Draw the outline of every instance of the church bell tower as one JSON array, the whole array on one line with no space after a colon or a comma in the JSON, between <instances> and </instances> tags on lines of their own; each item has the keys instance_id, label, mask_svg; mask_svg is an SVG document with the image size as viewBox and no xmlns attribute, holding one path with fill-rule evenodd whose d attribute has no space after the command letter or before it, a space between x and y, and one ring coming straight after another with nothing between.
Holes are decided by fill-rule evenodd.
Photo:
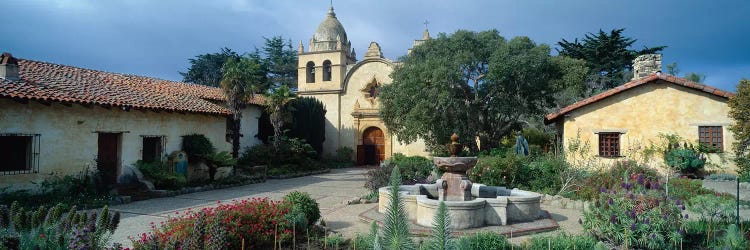
<instances>
[{"instance_id":1,"label":"church bell tower","mask_svg":"<svg viewBox=\"0 0 750 250\"><path fill-rule=\"evenodd\" d=\"M341 91L346 71L347 65L356 63L356 56L343 26L338 20L332 6L331 6L325 18L319 25L315 33L308 43L308 50L306 51L301 41L298 50L298 90L301 95L305 95L315 93L334 92Z\"/></svg>"}]
</instances>

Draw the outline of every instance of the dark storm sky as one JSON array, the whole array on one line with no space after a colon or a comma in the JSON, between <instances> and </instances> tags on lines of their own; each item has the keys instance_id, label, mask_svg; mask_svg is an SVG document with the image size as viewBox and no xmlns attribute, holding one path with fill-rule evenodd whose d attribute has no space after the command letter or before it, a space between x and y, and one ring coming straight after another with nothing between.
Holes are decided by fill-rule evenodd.
<instances>
[{"instance_id":1,"label":"dark storm sky","mask_svg":"<svg viewBox=\"0 0 750 250\"><path fill-rule=\"evenodd\" d=\"M18 57L115 72L134 74L181 81L179 73L189 66L187 59L199 54L218 51L223 46L241 52L246 52L262 46L263 38L278 35L291 39L295 46L302 40L306 45L330 5L327 0L285 0L269 1L233 0L202 1L152 0L2 0L0 4L0 50L10 52ZM733 91L740 78L750 78L750 1L613 1L591 0L551 1L477 1L383 0L375 1L353 0L337 0L334 4L338 18L342 22L355 49L361 57L371 41L379 42L386 57L396 59L405 54L415 38L421 37L424 20L430 20L429 28L433 36L439 32L451 33L458 29L481 30L497 28L504 37L527 36L537 42L553 45L562 38L570 40L601 29L626 28L625 35L639 39L636 47L663 45L669 46L664 52L664 64L677 62L682 74L693 72L705 74L707 84Z\"/></svg>"}]
</instances>

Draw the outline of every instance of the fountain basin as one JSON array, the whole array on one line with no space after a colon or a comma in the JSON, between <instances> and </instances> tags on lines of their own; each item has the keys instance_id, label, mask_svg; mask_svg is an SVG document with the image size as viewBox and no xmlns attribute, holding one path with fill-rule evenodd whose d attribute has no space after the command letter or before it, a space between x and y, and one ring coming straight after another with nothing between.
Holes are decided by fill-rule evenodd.
<instances>
[{"instance_id":1,"label":"fountain basin","mask_svg":"<svg viewBox=\"0 0 750 250\"><path fill-rule=\"evenodd\" d=\"M541 194L517 189L510 190L503 187L486 186L481 184L473 184L471 188L472 200L462 201L444 201L451 215L451 224L454 229L464 229L498 225L505 225L516 222L529 222L538 219L541 214ZM440 202L437 198L439 194L437 184L418 184L414 185L403 185L399 190L409 219L419 225L431 227L434 215L437 211ZM389 205L390 201L389 187L379 188L379 201L378 212L384 213Z\"/></svg>"}]
</instances>

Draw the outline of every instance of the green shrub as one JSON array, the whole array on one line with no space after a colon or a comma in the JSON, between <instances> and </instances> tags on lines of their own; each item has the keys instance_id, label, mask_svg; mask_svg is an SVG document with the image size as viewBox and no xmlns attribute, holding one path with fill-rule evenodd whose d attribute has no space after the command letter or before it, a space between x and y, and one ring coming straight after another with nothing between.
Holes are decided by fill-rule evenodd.
<instances>
[{"instance_id":1,"label":"green shrub","mask_svg":"<svg viewBox=\"0 0 750 250\"><path fill-rule=\"evenodd\" d=\"M480 157L476 166L468 171L467 174L470 180L475 183L481 183L490 186L504 186L510 188L523 188L523 184L528 183L528 180L533 174L527 166L530 158L517 156L510 153L503 157L493 156Z\"/></svg>"},{"instance_id":2,"label":"green shrub","mask_svg":"<svg viewBox=\"0 0 750 250\"><path fill-rule=\"evenodd\" d=\"M608 189L616 189L621 184L623 176L629 176L630 178L634 178L639 174L643 179L652 181L660 180L661 177L655 169L649 167L630 160L625 161L619 161L608 167L585 175L580 182L581 184L577 186L576 190L571 193L563 193L565 196L577 199L592 200L598 198L601 192L599 192L602 187Z\"/></svg>"},{"instance_id":3,"label":"green shrub","mask_svg":"<svg viewBox=\"0 0 750 250\"><path fill-rule=\"evenodd\" d=\"M749 249L750 245L744 233L738 229L737 225L731 223L727 228L724 236L718 240L719 249L736 250Z\"/></svg>"},{"instance_id":4,"label":"green shrub","mask_svg":"<svg viewBox=\"0 0 750 250\"><path fill-rule=\"evenodd\" d=\"M475 234L459 238L457 244L459 249L486 250L502 250L511 249L512 245L508 242L505 236L492 232L480 232Z\"/></svg>"},{"instance_id":5,"label":"green shrub","mask_svg":"<svg viewBox=\"0 0 750 250\"><path fill-rule=\"evenodd\" d=\"M326 236L323 240L323 244L324 242L325 246L333 249L339 249L339 246L344 242L344 238L341 235L337 234L331 234Z\"/></svg>"},{"instance_id":6,"label":"green shrub","mask_svg":"<svg viewBox=\"0 0 750 250\"><path fill-rule=\"evenodd\" d=\"M167 165L163 162L145 162L138 160L135 165L138 169L143 173L145 177L153 182L154 186L158 189L163 189L172 190L181 188L186 186L187 182L186 178L179 174L172 172Z\"/></svg>"},{"instance_id":7,"label":"green shrub","mask_svg":"<svg viewBox=\"0 0 750 250\"><path fill-rule=\"evenodd\" d=\"M630 248L651 249L665 249L678 243L682 240L684 231L681 231L684 217L682 213L685 208L684 204L685 200L668 198L661 188L662 185L656 185L639 174L634 182L627 175L623 177L620 187L613 190L601 187L599 198L595 201L595 205L584 211L583 227L589 233L600 240Z\"/></svg>"},{"instance_id":8,"label":"green shrub","mask_svg":"<svg viewBox=\"0 0 750 250\"><path fill-rule=\"evenodd\" d=\"M272 155L272 149L269 145L263 144L259 144L251 147L245 147L238 159L238 167L250 167L264 165L269 165L269 160Z\"/></svg>"},{"instance_id":9,"label":"green shrub","mask_svg":"<svg viewBox=\"0 0 750 250\"><path fill-rule=\"evenodd\" d=\"M307 221L307 225L311 225L320 219L320 213L319 206L315 199L311 198L309 194L304 192L297 191L293 191L284 196L284 200L291 203L293 207L299 209L299 211L303 212Z\"/></svg>"},{"instance_id":10,"label":"green shrub","mask_svg":"<svg viewBox=\"0 0 750 250\"><path fill-rule=\"evenodd\" d=\"M312 149L316 151L316 159L319 158L319 154L323 149L323 144L325 140L325 127L326 119L325 117L326 111L325 107L321 101L315 98L309 97L301 97L292 102L294 122L288 124L289 130L288 135L293 138L298 138L303 140L310 144Z\"/></svg>"},{"instance_id":11,"label":"green shrub","mask_svg":"<svg viewBox=\"0 0 750 250\"><path fill-rule=\"evenodd\" d=\"M525 249L553 249L557 250L580 249L608 249L593 237L586 235L568 235L563 233L550 236L538 236L532 237L530 241L522 246Z\"/></svg>"},{"instance_id":12,"label":"green shrub","mask_svg":"<svg viewBox=\"0 0 750 250\"><path fill-rule=\"evenodd\" d=\"M340 162L352 162L353 154L354 156L354 151L352 148L346 147L341 147L336 150L336 160Z\"/></svg>"},{"instance_id":13,"label":"green shrub","mask_svg":"<svg viewBox=\"0 0 750 250\"><path fill-rule=\"evenodd\" d=\"M102 183L101 176L96 172L92 172L85 169L79 173L72 175L53 175L48 177L41 182L36 184L37 188L18 190L7 192L0 188L0 204L9 205L14 202L18 202L22 207L31 208L35 208L43 205L48 207L61 202L66 209L76 205L83 208L99 208L105 205L109 202L110 198L108 191Z\"/></svg>"},{"instance_id":14,"label":"green shrub","mask_svg":"<svg viewBox=\"0 0 750 250\"><path fill-rule=\"evenodd\" d=\"M576 181L575 179L571 180L564 179L565 177L576 178L575 176L568 176L563 174L571 173L570 168L565 159L551 155L539 155L541 156L534 157L528 165L529 171L534 174L531 174L525 183L519 183L520 188L536 192L550 194L557 194L563 187L564 182L567 182Z\"/></svg>"},{"instance_id":15,"label":"green shrub","mask_svg":"<svg viewBox=\"0 0 750 250\"><path fill-rule=\"evenodd\" d=\"M702 187L702 180L695 180L687 178L669 178L669 184L668 191L670 196L673 196L682 200L688 200L694 197L701 195L711 194L715 194L715 192L711 190Z\"/></svg>"},{"instance_id":16,"label":"green shrub","mask_svg":"<svg viewBox=\"0 0 750 250\"><path fill-rule=\"evenodd\" d=\"M432 172L435 168L435 166L431 160L421 156L406 156L400 153L396 153L391 157L390 163L399 167L401 175L405 184L424 183L426 179Z\"/></svg>"},{"instance_id":17,"label":"green shrub","mask_svg":"<svg viewBox=\"0 0 750 250\"><path fill-rule=\"evenodd\" d=\"M214 154L216 150L213 145L207 137L201 134L182 135L182 150L185 151L188 157L188 160L198 161L202 161L208 155Z\"/></svg>"},{"instance_id":18,"label":"green shrub","mask_svg":"<svg viewBox=\"0 0 750 250\"><path fill-rule=\"evenodd\" d=\"M727 197L718 196L713 194L706 195L695 196L689 199L688 204L689 210L700 215L701 220L711 223L724 223L728 224L735 220L735 212L736 204L734 200Z\"/></svg>"},{"instance_id":19,"label":"green shrub","mask_svg":"<svg viewBox=\"0 0 750 250\"><path fill-rule=\"evenodd\" d=\"M700 153L690 147L685 147L672 149L667 152L664 157L666 165L678 170L682 173L690 174L691 173L695 173L698 171L703 169L705 164L705 159L701 157Z\"/></svg>"}]
</instances>

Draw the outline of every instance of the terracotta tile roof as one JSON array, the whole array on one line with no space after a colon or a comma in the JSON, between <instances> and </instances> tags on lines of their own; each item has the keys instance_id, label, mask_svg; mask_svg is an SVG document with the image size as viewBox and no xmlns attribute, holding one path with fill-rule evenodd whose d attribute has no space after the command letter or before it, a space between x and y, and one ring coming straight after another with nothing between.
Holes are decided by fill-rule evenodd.
<instances>
[{"instance_id":1,"label":"terracotta tile roof","mask_svg":"<svg viewBox=\"0 0 750 250\"><path fill-rule=\"evenodd\" d=\"M33 100L45 102L59 102L71 104L94 105L125 108L210 114L215 115L230 115L230 111L217 103L224 100L224 96L220 88L185 83L146 77L108 72L30 60L18 59L19 73L21 80L15 81L0 79L0 97L22 100ZM259 96L247 102L261 106L265 100Z\"/></svg>"},{"instance_id":2,"label":"terracotta tile roof","mask_svg":"<svg viewBox=\"0 0 750 250\"><path fill-rule=\"evenodd\" d=\"M660 80L663 82L671 83L715 95L720 97L727 98L734 96L735 94L731 92L725 91L706 85L690 81L684 78L676 77L671 75L660 73L662 74L655 74L635 80L593 96L582 100L561 109L553 113L547 114L544 119L544 124L549 124L562 117L566 114L572 111L582 107L599 101L627 90L636 87Z\"/></svg>"}]
</instances>

